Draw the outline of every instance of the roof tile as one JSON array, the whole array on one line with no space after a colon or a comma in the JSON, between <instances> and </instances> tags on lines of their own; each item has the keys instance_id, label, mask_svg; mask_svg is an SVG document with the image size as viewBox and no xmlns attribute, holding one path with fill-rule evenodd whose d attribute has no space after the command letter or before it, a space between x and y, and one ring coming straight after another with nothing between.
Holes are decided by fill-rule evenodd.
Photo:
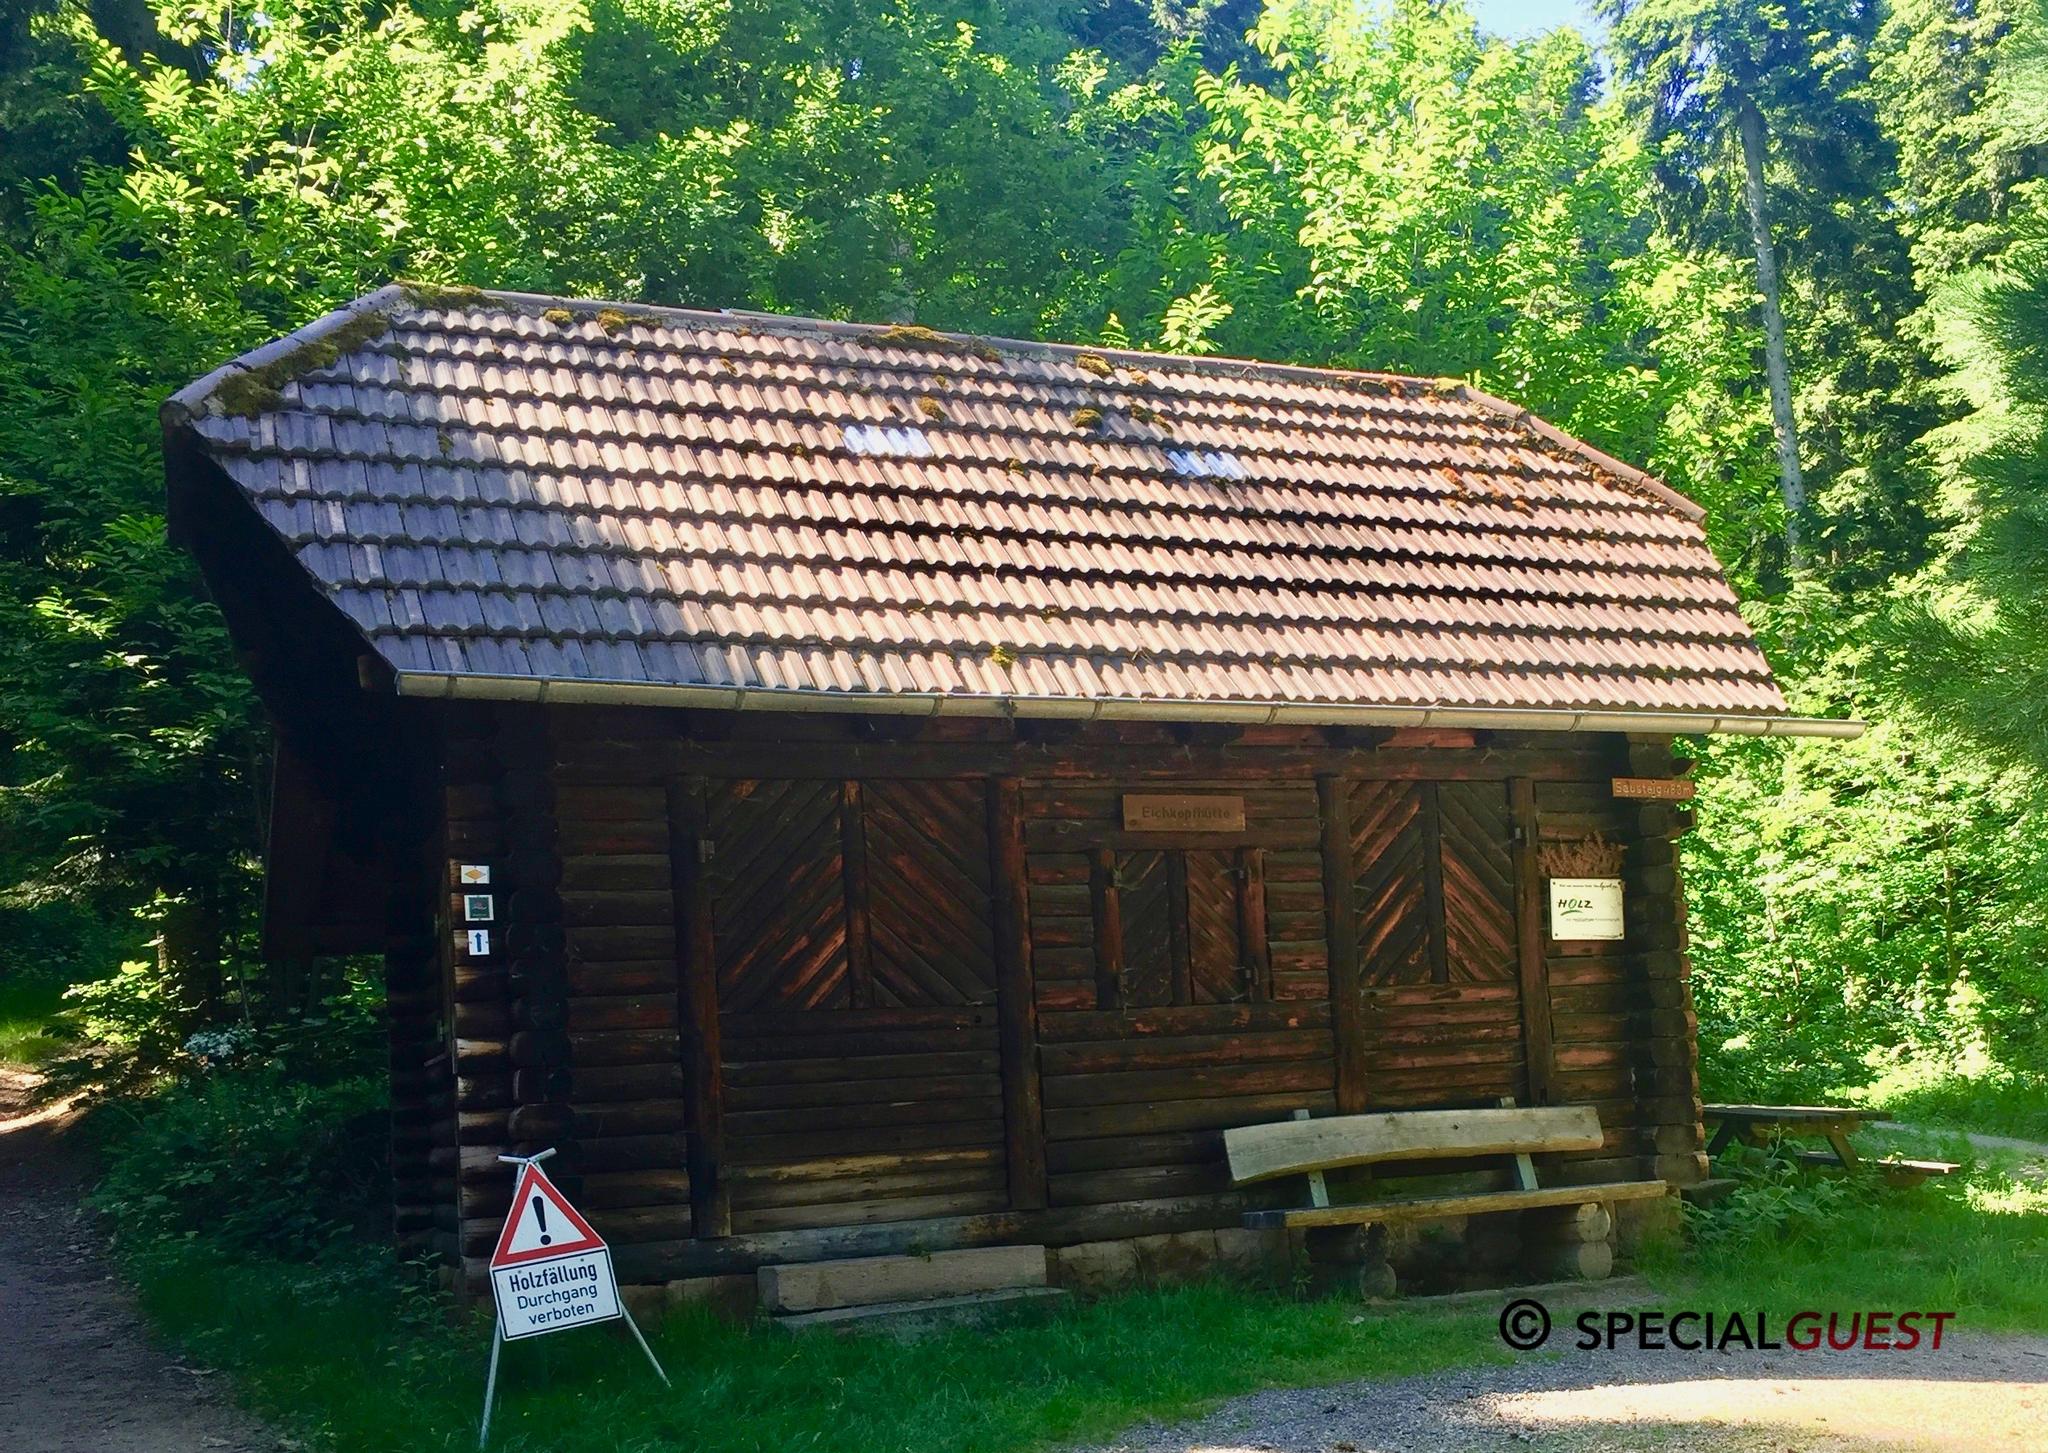
<instances>
[{"instance_id":1,"label":"roof tile","mask_svg":"<svg viewBox=\"0 0 2048 1453\"><path fill-rule=\"evenodd\" d=\"M554 301L495 296L472 307L394 302L391 332L283 390L283 405L252 420L196 402L194 432L342 610L398 671L843 693L1020 693L1052 697L1780 713L1786 708L1693 512L1675 497L1452 386L1223 361L1113 354L1107 378L1042 345L918 339L796 320L669 312L609 336L582 302L567 326L539 318ZM849 450L844 425L876 425L930 453Z\"/></svg>"}]
</instances>

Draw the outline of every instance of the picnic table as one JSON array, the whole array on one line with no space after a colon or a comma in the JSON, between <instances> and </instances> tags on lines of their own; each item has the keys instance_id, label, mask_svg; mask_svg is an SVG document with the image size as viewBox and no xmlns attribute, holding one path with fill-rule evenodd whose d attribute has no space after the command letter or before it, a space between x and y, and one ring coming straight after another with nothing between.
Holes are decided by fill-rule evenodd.
<instances>
[{"instance_id":1,"label":"picnic table","mask_svg":"<svg viewBox=\"0 0 2048 1453\"><path fill-rule=\"evenodd\" d=\"M1826 1141L1829 1150L1794 1150L1791 1157L1803 1163L1854 1172L1864 1163L1848 1138L1871 1117L1868 1112L1850 1106L1779 1106L1744 1104L1708 1104L1703 1107L1704 1120L1714 1127L1706 1150L1711 1159L1738 1142L1767 1149L1785 1139L1817 1138ZM1959 1168L1956 1163L1888 1157L1871 1163L1893 1184L1913 1184L1932 1176L1947 1175Z\"/></svg>"}]
</instances>

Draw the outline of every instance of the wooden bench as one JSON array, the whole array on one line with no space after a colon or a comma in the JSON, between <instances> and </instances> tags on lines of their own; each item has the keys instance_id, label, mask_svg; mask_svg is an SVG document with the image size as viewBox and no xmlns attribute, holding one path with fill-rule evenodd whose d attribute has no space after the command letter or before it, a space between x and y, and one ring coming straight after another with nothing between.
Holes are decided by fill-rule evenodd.
<instances>
[{"instance_id":1,"label":"wooden bench","mask_svg":"<svg viewBox=\"0 0 2048 1453\"><path fill-rule=\"evenodd\" d=\"M1539 1186L1532 1154L1600 1148L1604 1141L1597 1114L1591 1107L1502 1108L1397 1112L1314 1119L1301 1110L1289 1121L1226 1130L1223 1138L1233 1184L1244 1186L1288 1176L1305 1177L1307 1205L1245 1213L1244 1225L1256 1229L1382 1228L1396 1223L1507 1212L1556 1211L1562 1214L1548 1219L1547 1238L1568 1249L1556 1267L1571 1275L1604 1276L1611 1267L1611 1208L1617 1202L1664 1197L1669 1187L1661 1180ZM1332 1204L1326 1181L1327 1172L1380 1163L1506 1157L1512 1185L1507 1189L1472 1191ZM1370 1289L1377 1274L1370 1270L1361 1282ZM1603 1254L1576 1249L1598 1244Z\"/></svg>"}]
</instances>

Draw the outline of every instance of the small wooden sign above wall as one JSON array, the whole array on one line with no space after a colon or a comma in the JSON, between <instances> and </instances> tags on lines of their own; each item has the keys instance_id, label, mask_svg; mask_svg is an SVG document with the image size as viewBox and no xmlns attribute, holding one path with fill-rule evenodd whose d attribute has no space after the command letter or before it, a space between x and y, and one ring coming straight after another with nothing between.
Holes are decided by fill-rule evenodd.
<instances>
[{"instance_id":1,"label":"small wooden sign above wall","mask_svg":"<svg viewBox=\"0 0 2048 1453\"><path fill-rule=\"evenodd\" d=\"M1236 796L1184 794L1127 794L1122 798L1124 830L1135 832L1192 832L1237 833L1246 830L1244 798Z\"/></svg>"},{"instance_id":2,"label":"small wooden sign above wall","mask_svg":"<svg viewBox=\"0 0 2048 1453\"><path fill-rule=\"evenodd\" d=\"M1696 796L1696 786L1691 780L1666 778L1645 778L1617 777L1611 781L1612 796L1623 799L1670 801L1690 801Z\"/></svg>"}]
</instances>

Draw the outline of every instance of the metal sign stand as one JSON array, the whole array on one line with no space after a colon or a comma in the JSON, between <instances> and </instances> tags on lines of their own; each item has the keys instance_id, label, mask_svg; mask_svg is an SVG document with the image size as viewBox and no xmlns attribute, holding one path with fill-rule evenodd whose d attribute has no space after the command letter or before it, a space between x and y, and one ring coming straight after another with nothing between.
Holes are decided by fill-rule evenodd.
<instances>
[{"instance_id":1,"label":"metal sign stand","mask_svg":"<svg viewBox=\"0 0 2048 1453\"><path fill-rule=\"evenodd\" d=\"M501 1355L504 1344L503 1324L494 1315L494 1331L478 1445L480 1450L487 1446L491 1424ZM673 1387L622 1298L617 1309L664 1387ZM554 1155L556 1150L551 1148L529 1157L500 1155L499 1161L520 1167L538 1163Z\"/></svg>"}]
</instances>

